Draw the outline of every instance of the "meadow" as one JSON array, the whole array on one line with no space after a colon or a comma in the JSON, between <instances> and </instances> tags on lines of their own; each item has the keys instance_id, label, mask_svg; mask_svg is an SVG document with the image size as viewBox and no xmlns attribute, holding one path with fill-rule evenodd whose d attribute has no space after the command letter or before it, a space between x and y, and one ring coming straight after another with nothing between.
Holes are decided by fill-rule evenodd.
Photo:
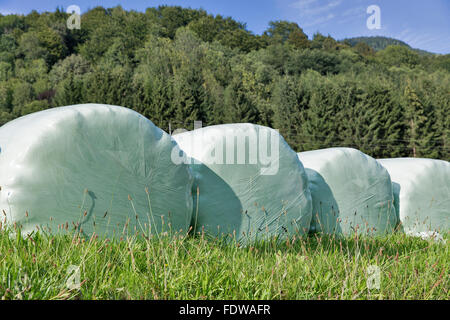
<instances>
[{"instance_id":1,"label":"meadow","mask_svg":"<svg viewBox=\"0 0 450 320\"><path fill-rule=\"evenodd\" d=\"M448 299L450 258L447 233L442 241L424 240L402 234L393 234L382 237L363 237L356 235L344 238L317 234L306 237L294 237L286 241L266 240L244 247L235 242L210 238L203 234L175 235L164 233L157 236L147 237L137 233L112 240L96 236L84 237L77 233L50 236L40 231L27 237L4 226L0 229L0 299L230 299L444 299Z\"/></svg>"}]
</instances>

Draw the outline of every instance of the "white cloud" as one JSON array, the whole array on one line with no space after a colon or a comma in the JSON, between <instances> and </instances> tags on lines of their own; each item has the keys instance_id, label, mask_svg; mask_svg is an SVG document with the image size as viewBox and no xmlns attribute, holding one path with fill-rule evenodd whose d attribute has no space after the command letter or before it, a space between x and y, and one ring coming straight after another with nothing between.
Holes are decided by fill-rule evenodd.
<instances>
[{"instance_id":1,"label":"white cloud","mask_svg":"<svg viewBox=\"0 0 450 320\"><path fill-rule=\"evenodd\" d=\"M335 0L326 4L322 5L318 4L318 0L300 0L296 2L291 4L291 7L299 10L299 14L302 16L307 15L315 15L325 13L336 7L342 3L342 0Z\"/></svg>"},{"instance_id":2,"label":"white cloud","mask_svg":"<svg viewBox=\"0 0 450 320\"><path fill-rule=\"evenodd\" d=\"M342 17L346 17L350 16L354 17L355 16L360 17L358 16L366 15L366 8L362 6L358 6L360 7L356 7L348 9L341 14Z\"/></svg>"},{"instance_id":3,"label":"white cloud","mask_svg":"<svg viewBox=\"0 0 450 320\"><path fill-rule=\"evenodd\" d=\"M426 46L423 46L431 42L435 42L441 38L437 36L432 36L427 33L419 33L408 28L403 30L399 33L394 35L392 35L392 37L403 41L415 48L422 48Z\"/></svg>"},{"instance_id":4,"label":"white cloud","mask_svg":"<svg viewBox=\"0 0 450 320\"><path fill-rule=\"evenodd\" d=\"M356 8L351 8L343 12L343 13L338 16L339 20L337 23L341 24L345 24L356 20L360 20L362 24L364 24L366 15L366 8L364 7L354 7Z\"/></svg>"},{"instance_id":5,"label":"white cloud","mask_svg":"<svg viewBox=\"0 0 450 320\"><path fill-rule=\"evenodd\" d=\"M298 0L298 1L291 4L290 7L298 9L302 9L306 8L312 4L318 1L316 0Z\"/></svg>"},{"instance_id":6,"label":"white cloud","mask_svg":"<svg viewBox=\"0 0 450 320\"><path fill-rule=\"evenodd\" d=\"M310 8L308 8L305 10L305 14L312 15L323 14L321 13L327 12L336 7L342 2L341 0L337 0L332 2L331 2L323 6L318 6Z\"/></svg>"},{"instance_id":7,"label":"white cloud","mask_svg":"<svg viewBox=\"0 0 450 320\"><path fill-rule=\"evenodd\" d=\"M296 9L299 17L302 21L302 27L309 27L324 24L336 17L331 11L342 3L342 0L334 0L330 2L324 3L323 0L299 0L291 4L290 7Z\"/></svg>"},{"instance_id":8,"label":"white cloud","mask_svg":"<svg viewBox=\"0 0 450 320\"><path fill-rule=\"evenodd\" d=\"M331 13L326 16L319 17L316 19L309 22L303 24L304 27L309 27L318 25L323 24L329 21L330 20L332 20L335 16L335 15Z\"/></svg>"}]
</instances>

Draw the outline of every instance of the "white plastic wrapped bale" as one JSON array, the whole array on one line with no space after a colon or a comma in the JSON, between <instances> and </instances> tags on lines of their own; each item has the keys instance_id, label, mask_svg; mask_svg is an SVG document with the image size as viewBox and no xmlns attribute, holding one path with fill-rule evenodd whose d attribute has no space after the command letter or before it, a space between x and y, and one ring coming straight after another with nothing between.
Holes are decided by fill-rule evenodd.
<instances>
[{"instance_id":1,"label":"white plastic wrapped bale","mask_svg":"<svg viewBox=\"0 0 450 320\"><path fill-rule=\"evenodd\" d=\"M399 213L402 228L407 233L420 235L427 232L433 232L444 233L449 231L450 227L450 162L441 160L410 158L397 158L395 159L382 159L378 161L387 169L390 174L394 188L395 206Z\"/></svg>"},{"instance_id":2,"label":"white plastic wrapped bale","mask_svg":"<svg viewBox=\"0 0 450 320\"><path fill-rule=\"evenodd\" d=\"M22 231L28 233L39 227L53 233L74 229L88 235L94 233L106 236L119 236L125 230L129 233L148 231L152 232L188 230L192 212L192 198L191 191L193 177L187 165L174 165L171 160L171 152L178 147L171 137L143 116L129 109L116 106L96 104L84 104L50 109L19 118L0 127L0 211L6 212L8 223L17 223L23 227Z\"/></svg>"},{"instance_id":3,"label":"white plastic wrapped bale","mask_svg":"<svg viewBox=\"0 0 450 320\"><path fill-rule=\"evenodd\" d=\"M193 190L194 200L193 225L197 232L205 231L208 235L223 237L245 244L258 239L273 237L284 238L297 234L302 235L308 232L311 216L311 198L304 169L296 154L277 131L270 128L251 124L227 124L207 127L175 135L174 138L189 158L183 159L174 154L174 162L186 161L190 164L195 177Z\"/></svg>"},{"instance_id":4,"label":"white plastic wrapped bale","mask_svg":"<svg viewBox=\"0 0 450 320\"><path fill-rule=\"evenodd\" d=\"M356 233L371 235L389 233L395 228L398 220L393 204L393 197L392 186L389 174L376 160L358 150L350 148L330 148L326 149L298 153L299 158L303 164L307 173L313 202L313 213L311 228L311 232L321 232L329 234L340 234L347 235Z\"/></svg>"}]
</instances>

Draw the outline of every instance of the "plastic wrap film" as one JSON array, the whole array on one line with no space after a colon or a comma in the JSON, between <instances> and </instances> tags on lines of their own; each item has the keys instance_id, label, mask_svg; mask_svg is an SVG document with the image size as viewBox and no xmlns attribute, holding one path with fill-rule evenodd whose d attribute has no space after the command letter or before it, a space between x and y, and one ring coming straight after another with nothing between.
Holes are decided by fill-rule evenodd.
<instances>
[{"instance_id":1,"label":"plastic wrap film","mask_svg":"<svg viewBox=\"0 0 450 320\"><path fill-rule=\"evenodd\" d=\"M311 216L311 198L304 169L296 154L277 131L266 127L250 124L227 124L207 127L175 135L174 138L188 157L195 178L193 191L194 197L193 225L197 232L204 231L213 236L223 236L244 243L248 243L253 240L275 236L282 238L296 234L302 235L308 232Z\"/></svg>"},{"instance_id":2,"label":"plastic wrap film","mask_svg":"<svg viewBox=\"0 0 450 320\"><path fill-rule=\"evenodd\" d=\"M433 232L444 233L449 231L450 225L450 163L447 161L430 159L410 158L398 158L396 159L382 159L378 161L389 171L392 180L395 200L395 206L399 213L402 228L406 233L413 234L420 234L424 232Z\"/></svg>"},{"instance_id":3,"label":"plastic wrap film","mask_svg":"<svg viewBox=\"0 0 450 320\"><path fill-rule=\"evenodd\" d=\"M372 235L388 233L392 232L398 223L398 219L393 203L393 197L392 186L389 174L376 160L358 150L350 148L331 148L314 151L302 152L297 154L305 168L308 177L313 203L311 232L321 232L329 234L340 234L347 235L356 233Z\"/></svg>"},{"instance_id":4,"label":"plastic wrap film","mask_svg":"<svg viewBox=\"0 0 450 320\"><path fill-rule=\"evenodd\" d=\"M21 224L24 232L30 232L38 227L53 232L75 229L87 235L95 233L110 236L133 232L187 231L192 216L192 197L191 192L193 177L187 164L175 165L171 160L172 149L179 150L177 145L170 136L144 117L129 109L116 106L96 104L84 104L51 109L21 117L0 127L0 210L6 213L8 222Z\"/></svg>"}]
</instances>

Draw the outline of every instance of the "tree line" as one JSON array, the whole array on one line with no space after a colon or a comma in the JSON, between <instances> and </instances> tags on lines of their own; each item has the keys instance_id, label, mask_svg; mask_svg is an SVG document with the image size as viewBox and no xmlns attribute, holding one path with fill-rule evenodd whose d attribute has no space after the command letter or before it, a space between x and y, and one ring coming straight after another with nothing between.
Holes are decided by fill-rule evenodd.
<instances>
[{"instance_id":1,"label":"tree line","mask_svg":"<svg viewBox=\"0 0 450 320\"><path fill-rule=\"evenodd\" d=\"M113 8L96 7L81 15L81 29L67 29L66 22L69 16L61 8L51 12L0 16L0 125L29 113L59 106L83 103L101 103L119 105L138 111L164 130L179 128L192 129L194 120L200 120L206 125L241 122L260 124L278 129L295 151L302 151L337 146L354 147L375 157L427 157L450 160L450 55L423 55L404 45L392 45L377 51L363 42L339 41L316 32L310 39L296 23L285 21L272 21L262 36L249 32L244 24L220 15L211 15L204 11L172 6L149 7L145 12L127 11L118 6Z\"/></svg>"}]
</instances>

